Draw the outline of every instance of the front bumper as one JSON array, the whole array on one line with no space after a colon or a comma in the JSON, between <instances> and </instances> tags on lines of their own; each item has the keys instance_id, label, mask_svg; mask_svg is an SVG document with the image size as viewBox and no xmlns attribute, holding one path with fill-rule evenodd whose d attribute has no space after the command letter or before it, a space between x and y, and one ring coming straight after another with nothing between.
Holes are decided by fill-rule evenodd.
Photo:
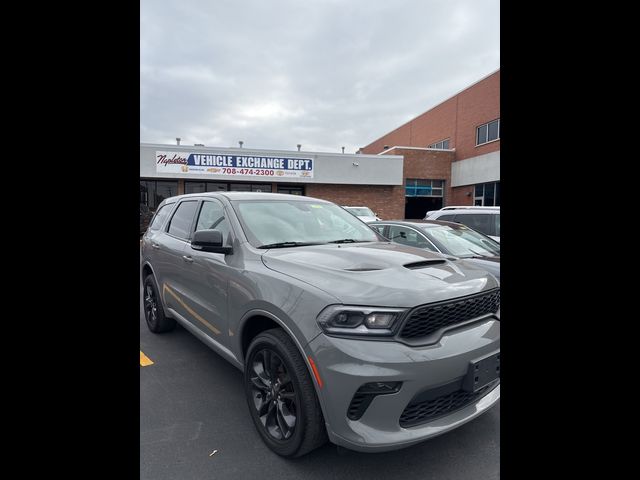
<instances>
[{"instance_id":1,"label":"front bumper","mask_svg":"<svg viewBox=\"0 0 640 480\"><path fill-rule=\"evenodd\" d=\"M495 404L500 399L500 384L473 403L417 426L405 428L401 427L399 420L405 408L417 394L462 379L468 371L469 362L499 350L500 344L500 322L493 317L446 332L437 344L413 348L400 343L337 338L321 334L308 344L308 348L315 361L323 383L318 393L322 404L329 437L333 443L358 451L386 451L402 448L441 434L456 428L478 416ZM376 396L359 420L350 420L347 416L348 408L355 393L363 384L371 382L404 382L397 393Z\"/></svg>"}]
</instances>

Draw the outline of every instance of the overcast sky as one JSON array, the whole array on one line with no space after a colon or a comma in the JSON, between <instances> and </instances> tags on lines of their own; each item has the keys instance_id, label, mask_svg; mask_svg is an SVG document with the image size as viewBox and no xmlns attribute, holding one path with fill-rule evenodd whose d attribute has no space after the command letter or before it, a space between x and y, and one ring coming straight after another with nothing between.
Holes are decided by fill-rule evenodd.
<instances>
[{"instance_id":1,"label":"overcast sky","mask_svg":"<svg viewBox=\"0 0 640 480\"><path fill-rule=\"evenodd\" d=\"M308 151L355 151L499 68L499 0L141 0L140 141L175 144L175 137L181 137L183 145L202 143L208 146L229 147L243 139L245 148L296 150L298 142Z\"/></svg>"}]
</instances>

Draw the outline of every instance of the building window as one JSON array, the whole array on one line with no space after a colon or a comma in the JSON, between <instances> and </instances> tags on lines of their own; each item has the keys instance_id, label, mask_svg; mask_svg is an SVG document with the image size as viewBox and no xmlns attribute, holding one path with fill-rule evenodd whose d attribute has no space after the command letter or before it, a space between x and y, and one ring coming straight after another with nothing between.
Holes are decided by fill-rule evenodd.
<instances>
[{"instance_id":1,"label":"building window","mask_svg":"<svg viewBox=\"0 0 640 480\"><path fill-rule=\"evenodd\" d=\"M450 147L450 139L446 139L432 144L427 147L427 148L440 149L449 149Z\"/></svg>"},{"instance_id":2,"label":"building window","mask_svg":"<svg viewBox=\"0 0 640 480\"><path fill-rule=\"evenodd\" d=\"M491 183L477 184L474 188L474 206L500 206L500 182L489 182Z\"/></svg>"},{"instance_id":3,"label":"building window","mask_svg":"<svg viewBox=\"0 0 640 480\"><path fill-rule=\"evenodd\" d=\"M157 181L140 179L140 204L146 205L150 210L155 212L156 208L164 199L178 195L178 181Z\"/></svg>"},{"instance_id":4,"label":"building window","mask_svg":"<svg viewBox=\"0 0 640 480\"><path fill-rule=\"evenodd\" d=\"M272 184L259 184L237 183L233 183L229 185L229 191L253 192L272 192Z\"/></svg>"},{"instance_id":5,"label":"building window","mask_svg":"<svg viewBox=\"0 0 640 480\"><path fill-rule=\"evenodd\" d=\"M228 189L228 185L227 183L203 181L202 182L194 181L185 181L185 193L202 193L206 192L227 191Z\"/></svg>"},{"instance_id":6,"label":"building window","mask_svg":"<svg viewBox=\"0 0 640 480\"><path fill-rule=\"evenodd\" d=\"M277 188L277 193L287 194L298 195L304 195L304 187L300 186L299 186L278 185Z\"/></svg>"},{"instance_id":7,"label":"building window","mask_svg":"<svg viewBox=\"0 0 640 480\"><path fill-rule=\"evenodd\" d=\"M493 121L482 125L477 127L476 146L477 146L496 140L500 139L500 118Z\"/></svg>"},{"instance_id":8,"label":"building window","mask_svg":"<svg viewBox=\"0 0 640 480\"><path fill-rule=\"evenodd\" d=\"M406 193L404 194L408 197L414 197L418 196L423 197L443 197L443 192L444 180L416 179L406 179L405 188Z\"/></svg>"}]
</instances>

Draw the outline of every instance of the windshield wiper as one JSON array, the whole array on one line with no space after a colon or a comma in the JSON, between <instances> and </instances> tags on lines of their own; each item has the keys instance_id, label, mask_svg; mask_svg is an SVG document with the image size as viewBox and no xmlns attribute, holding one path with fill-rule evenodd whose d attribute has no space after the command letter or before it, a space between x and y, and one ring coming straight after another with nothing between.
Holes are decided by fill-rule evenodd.
<instances>
[{"instance_id":1,"label":"windshield wiper","mask_svg":"<svg viewBox=\"0 0 640 480\"><path fill-rule=\"evenodd\" d=\"M295 247L300 246L319 245L322 243L306 242L302 242L288 241L286 242L280 242L262 245L256 247L262 249L277 248Z\"/></svg>"},{"instance_id":2,"label":"windshield wiper","mask_svg":"<svg viewBox=\"0 0 640 480\"><path fill-rule=\"evenodd\" d=\"M491 258L491 256L495 256L496 255L487 256L489 255L484 255L478 252L477 252L470 248L467 248L468 250L474 254L475 255L471 255L462 257L460 258L480 258L478 259L487 258Z\"/></svg>"},{"instance_id":3,"label":"windshield wiper","mask_svg":"<svg viewBox=\"0 0 640 480\"><path fill-rule=\"evenodd\" d=\"M364 241L347 238L345 239L341 239L328 242L327 243L341 244L346 243L363 243L367 241Z\"/></svg>"}]
</instances>

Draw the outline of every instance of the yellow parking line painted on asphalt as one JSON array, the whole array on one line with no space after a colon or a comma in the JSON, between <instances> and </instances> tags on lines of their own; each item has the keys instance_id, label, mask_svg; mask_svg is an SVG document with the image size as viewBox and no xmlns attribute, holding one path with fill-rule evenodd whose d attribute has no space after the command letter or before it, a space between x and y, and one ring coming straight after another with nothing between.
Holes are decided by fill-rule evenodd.
<instances>
[{"instance_id":1,"label":"yellow parking line painted on asphalt","mask_svg":"<svg viewBox=\"0 0 640 480\"><path fill-rule=\"evenodd\" d=\"M141 350L140 353L140 366L148 366L154 364L154 362L149 359Z\"/></svg>"}]
</instances>

